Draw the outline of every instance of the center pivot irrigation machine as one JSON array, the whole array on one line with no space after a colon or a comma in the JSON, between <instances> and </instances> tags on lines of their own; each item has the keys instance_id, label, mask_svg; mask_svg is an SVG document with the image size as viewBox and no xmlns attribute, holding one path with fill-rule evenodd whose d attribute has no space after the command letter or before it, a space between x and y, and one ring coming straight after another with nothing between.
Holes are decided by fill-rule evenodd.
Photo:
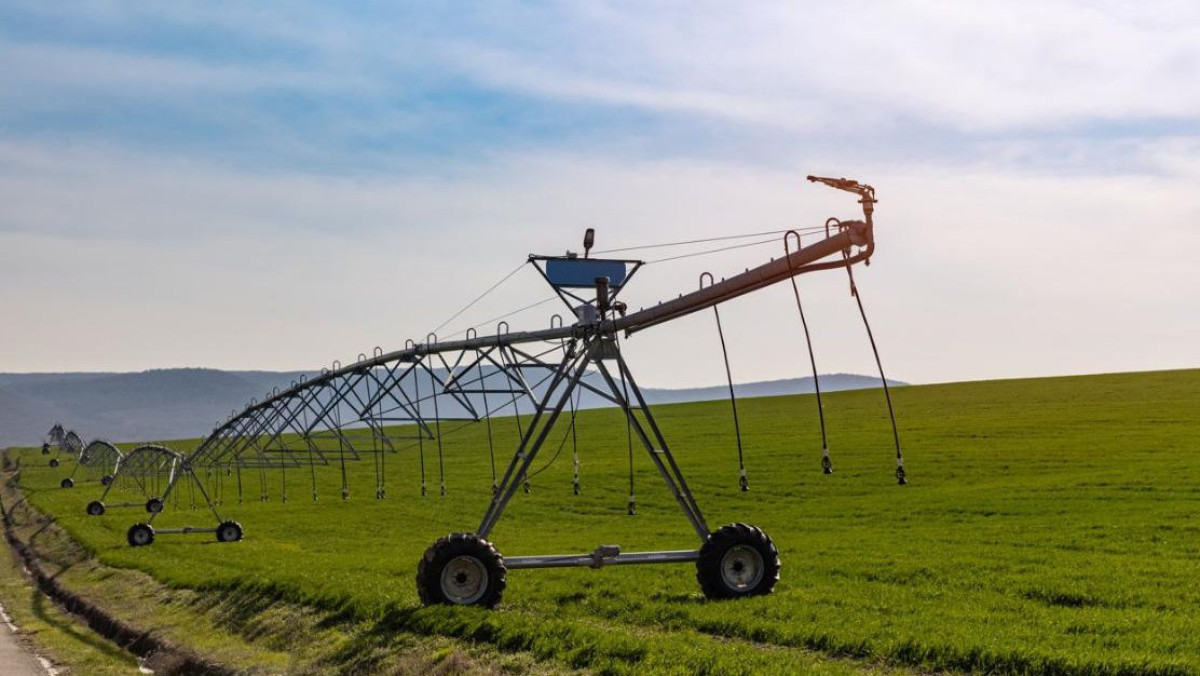
<instances>
[{"instance_id":1,"label":"center pivot irrigation machine","mask_svg":"<svg viewBox=\"0 0 1200 676\"><path fill-rule=\"evenodd\" d=\"M84 470L84 477L80 480L98 482L106 486L112 483L116 469L120 465L123 455L119 449L109 442L102 440L93 440L80 452L78 461L70 476L63 478L60 483L61 488L73 488L76 483L75 479L80 469Z\"/></svg>"},{"instance_id":2,"label":"center pivot irrigation machine","mask_svg":"<svg viewBox=\"0 0 1200 676\"><path fill-rule=\"evenodd\" d=\"M350 497L345 463L367 457L374 459L377 500L386 497L386 456L415 446L420 458L420 494L426 495L426 446L437 450L439 494L446 495L442 423L452 419L486 423L492 470L492 498L475 532L454 533L431 544L418 563L417 586L422 603L493 606L500 601L510 569L695 562L701 590L712 599L768 594L778 580L780 565L775 544L760 528L738 523L711 530L621 351L620 338L712 307L723 349L738 448L740 489L747 490L736 401L717 305L790 279L807 339L808 330L795 277L819 270L846 269L880 372L895 440L897 481L907 483L887 382L852 274L854 264L868 262L874 251L873 214L876 198L872 187L852 180L809 176L808 180L855 194L864 214L861 220L828 219L823 226L803 230L812 243L802 244L800 230L781 231L784 256L720 281L705 272L698 290L632 313L618 297L645 262L632 259L592 258L593 230L586 232L583 255L530 256L528 261L576 317L573 323L552 320L550 329L511 332L503 321L492 336L468 329L461 340L439 341L435 334L389 354L378 348L349 365L338 364L251 404L219 425L193 452L183 455L162 447L143 447L124 456L105 492L119 484L140 489L150 521L131 526L127 541L137 547L154 542L153 522L182 483L205 501L219 525L161 530L157 533L213 532L223 542L242 538L239 524L222 520L216 511L228 484L236 486L238 503L256 482L261 500L268 500L268 471L279 472L281 499L287 501L287 470L312 480L312 500L318 500L317 467L341 468L342 500ZM644 449L700 540L696 550L622 552L617 545L602 545L587 554L503 557L487 538L522 486L528 492L533 463L565 410L570 410L571 434L582 390L622 410L631 435ZM492 433L492 414L513 413L520 441L506 469L498 475ZM820 415L824 472L832 472L822 411ZM103 498L88 505L88 514L104 514ZM579 493L579 462L575 459L575 492ZM816 379L816 365L810 341L807 349ZM628 511L636 511L631 483ZM528 414L522 422L520 403Z\"/></svg>"},{"instance_id":3,"label":"center pivot irrigation machine","mask_svg":"<svg viewBox=\"0 0 1200 676\"><path fill-rule=\"evenodd\" d=\"M75 431L65 431L61 423L55 423L48 433L46 439L41 448L42 455L51 455L53 448L58 451L49 459L48 464L52 469L59 466L61 459L79 457L84 448L83 441Z\"/></svg>"}]
</instances>

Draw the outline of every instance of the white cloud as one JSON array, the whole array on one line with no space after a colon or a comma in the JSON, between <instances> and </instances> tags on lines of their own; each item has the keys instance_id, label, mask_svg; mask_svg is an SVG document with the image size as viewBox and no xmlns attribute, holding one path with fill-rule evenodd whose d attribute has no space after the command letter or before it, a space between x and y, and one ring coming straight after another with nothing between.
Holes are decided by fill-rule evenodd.
<instances>
[{"instance_id":1,"label":"white cloud","mask_svg":"<svg viewBox=\"0 0 1200 676\"><path fill-rule=\"evenodd\" d=\"M37 4L34 11L87 22L96 32L159 24L174 30L217 31L263 47L266 57L221 63L130 45L7 42L3 49L8 104L86 95L195 97L217 92L236 94L267 88L293 90L326 100L389 96L429 79L465 77L502 94L634 108L674 116L701 116L751 128L805 132L822 129L877 134L915 124L963 133L1056 130L1081 122L1142 124L1197 119L1200 106L1200 13L1194 3L1162 1L1127 4L1052 0L1044 2L913 0L906 2L800 3L785 1L755 3L752 8L720 2L494 4L437 16L410 12L357 13L318 7L228 5L215 12L208 3L96 8Z\"/></svg>"},{"instance_id":2,"label":"white cloud","mask_svg":"<svg viewBox=\"0 0 1200 676\"><path fill-rule=\"evenodd\" d=\"M1200 113L1200 88L1191 85L1200 77L1200 16L1193 5L1178 3L1139 3L1136 14L1118 5L1101 9L1095 3L1057 2L756 3L752 12L723 3L654 3L582 5L557 17L550 32L557 40L506 38L504 46L481 48L477 41L457 50L459 64L488 83L543 96L718 116L741 122L769 123L782 128L810 128L814 123L883 124L898 117L972 132L1134 118L1193 118Z\"/></svg>"},{"instance_id":3,"label":"white cloud","mask_svg":"<svg viewBox=\"0 0 1200 676\"><path fill-rule=\"evenodd\" d=\"M625 163L608 158L560 155L512 156L460 175L434 180L395 176L357 182L290 175L272 176L81 149L45 151L0 148L0 197L8 206L0 233L0 269L6 290L0 305L5 324L23 329L0 333L0 370L131 368L174 365L275 368L309 367L420 337L533 252L554 253L576 246L583 227L598 227L601 248L818 224L828 215L853 216L855 207L845 195L802 183L803 170L770 170L696 162ZM1200 248L1196 163L1180 165L1190 146L1181 141L1142 149L1164 161L1161 176L1018 174L987 168L862 167L854 173L879 188L878 259L858 276L892 376L920 381L1193 365L1200 318L1180 310L1179 299L1200 296L1200 279L1189 257ZM782 287L731 303L724 313L740 380L803 374L794 312ZM627 344L647 385L712 384L721 378L707 313L634 336ZM869 372L872 364L841 274L830 273L802 279L823 370ZM692 289L701 269L727 274L779 254L773 246L649 267L626 294L633 306L644 305ZM468 314L477 321L521 306L546 295L535 276L526 274ZM514 319L514 326L543 327L553 309L548 305ZM61 226L84 221L91 230Z\"/></svg>"}]
</instances>

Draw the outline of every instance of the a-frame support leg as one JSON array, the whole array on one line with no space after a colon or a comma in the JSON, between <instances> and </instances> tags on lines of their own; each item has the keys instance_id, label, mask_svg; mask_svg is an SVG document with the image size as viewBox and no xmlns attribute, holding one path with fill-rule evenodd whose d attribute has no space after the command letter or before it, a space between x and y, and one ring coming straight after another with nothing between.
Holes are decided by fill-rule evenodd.
<instances>
[{"instance_id":1,"label":"a-frame support leg","mask_svg":"<svg viewBox=\"0 0 1200 676\"><path fill-rule=\"evenodd\" d=\"M547 388L491 503L475 535L483 540L487 538L521 484L554 425L590 365L595 364L616 401L626 415L630 425L702 542L708 541L709 532L706 522L643 396L620 353L614 338L596 336L576 341L569 347L557 373ZM622 554L617 546L603 544L590 554L506 557L506 564L510 569L544 567L591 566L695 561L699 555L699 550L639 552ZM615 361L623 386L613 376L605 361Z\"/></svg>"}]
</instances>

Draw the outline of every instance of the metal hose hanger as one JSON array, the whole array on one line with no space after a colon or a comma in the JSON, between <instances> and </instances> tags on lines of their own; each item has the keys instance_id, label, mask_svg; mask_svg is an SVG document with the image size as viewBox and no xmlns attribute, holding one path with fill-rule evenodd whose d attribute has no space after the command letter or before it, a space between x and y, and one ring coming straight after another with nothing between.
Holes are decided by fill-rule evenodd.
<instances>
[{"instance_id":1,"label":"metal hose hanger","mask_svg":"<svg viewBox=\"0 0 1200 676\"><path fill-rule=\"evenodd\" d=\"M713 308L726 374L737 449L739 474L738 483L742 492L750 491L745 467L743 446L735 391L723 328L717 304ZM699 278L699 288L704 289L706 277L710 287L715 279L710 272L704 271Z\"/></svg>"},{"instance_id":2,"label":"metal hose hanger","mask_svg":"<svg viewBox=\"0 0 1200 676\"><path fill-rule=\"evenodd\" d=\"M371 446L372 460L375 482L375 499L382 499L383 481L383 469L381 464L383 459L382 430L378 421L380 407L376 404L371 404L371 419L366 425L371 434ZM366 395L366 403L375 401L371 379L366 377L368 373L364 372L361 382L365 383ZM361 363L367 360L366 353L359 353L356 359L356 363ZM363 405L363 400L359 398L359 404Z\"/></svg>"},{"instance_id":3,"label":"metal hose hanger","mask_svg":"<svg viewBox=\"0 0 1200 676\"><path fill-rule=\"evenodd\" d=\"M577 412L579 407L582 390L577 388L574 400L570 402L571 414L570 428L572 443L573 475L573 495L579 495L581 491L580 471L581 465L578 447L576 420Z\"/></svg>"},{"instance_id":4,"label":"metal hose hanger","mask_svg":"<svg viewBox=\"0 0 1200 676\"><path fill-rule=\"evenodd\" d=\"M260 490L260 502L266 502L269 498L267 486L266 469L266 462L258 462ZM261 448L257 440L254 441L255 450L261 454ZM258 401L252 398L250 404L252 407Z\"/></svg>"},{"instance_id":5,"label":"metal hose hanger","mask_svg":"<svg viewBox=\"0 0 1200 676\"><path fill-rule=\"evenodd\" d=\"M630 400L629 390L623 367L619 372L623 407L626 413L629 484L629 494L627 506L627 513L630 517L636 514L635 487L633 457L633 418L634 414ZM619 351L620 340L618 336L615 340Z\"/></svg>"},{"instance_id":6,"label":"metal hose hanger","mask_svg":"<svg viewBox=\"0 0 1200 676\"><path fill-rule=\"evenodd\" d=\"M498 483L496 465L493 429L492 430L491 412L488 400L488 388L487 377L484 372L482 364L484 360L480 357L476 362L476 368L483 405L483 412L486 429L490 466L492 478L492 493L494 497L498 491ZM469 328L466 333L467 340L477 337L477 329Z\"/></svg>"},{"instance_id":7,"label":"metal hose hanger","mask_svg":"<svg viewBox=\"0 0 1200 676\"><path fill-rule=\"evenodd\" d=\"M380 478L377 499L386 499L387 495L386 491L387 471L386 462L388 453L391 448L391 444L384 435L384 431L381 425L378 433L381 435L380 444ZM383 413L382 404L380 406L380 416L382 417Z\"/></svg>"},{"instance_id":8,"label":"metal hose hanger","mask_svg":"<svg viewBox=\"0 0 1200 676\"><path fill-rule=\"evenodd\" d=\"M345 451L347 442L344 436L338 433L340 467L342 484L341 489L341 496L343 500L347 500L350 494L345 461ZM331 417L332 417L337 430L342 429L340 414L339 409L335 407L332 411Z\"/></svg>"},{"instance_id":9,"label":"metal hose hanger","mask_svg":"<svg viewBox=\"0 0 1200 676\"><path fill-rule=\"evenodd\" d=\"M575 433L575 421L578 405L579 389L567 400L571 414L571 422L565 430L553 456L539 468L529 473L528 478L532 479L550 468L561 455L568 439L572 439L573 445L574 475L574 494L579 495L579 479L578 472L579 466L577 440Z\"/></svg>"},{"instance_id":10,"label":"metal hose hanger","mask_svg":"<svg viewBox=\"0 0 1200 676\"><path fill-rule=\"evenodd\" d=\"M847 266L846 270L849 278L851 294L855 299L868 336L875 360L879 371L889 415L893 436L896 454L896 465L895 476L899 486L907 485L907 478L904 466L900 439L888 382L886 378L877 346L853 274L851 267Z\"/></svg>"},{"instance_id":11,"label":"metal hose hanger","mask_svg":"<svg viewBox=\"0 0 1200 676\"><path fill-rule=\"evenodd\" d=\"M315 443L310 439L306 439L306 446L308 450L308 455L310 470L312 500L315 502L318 500L318 488L315 467L315 452L316 454ZM307 406L301 410L301 418L304 429L308 429L310 421ZM293 381L293 387L296 385Z\"/></svg>"},{"instance_id":12,"label":"metal hose hanger","mask_svg":"<svg viewBox=\"0 0 1200 676\"><path fill-rule=\"evenodd\" d=\"M572 484L573 495L579 495L581 491L580 472L581 464L578 451L577 424L577 415L581 400L582 389L577 389L567 400L570 413L570 421L558 445L554 454L543 466L527 475L527 481L548 470L560 456L568 438L572 443L572 467L573 471ZM562 326L562 317L556 313L551 319L551 327L555 327L556 319L558 328ZM567 351L566 339L562 339L560 343L560 348L565 355Z\"/></svg>"},{"instance_id":13,"label":"metal hose hanger","mask_svg":"<svg viewBox=\"0 0 1200 676\"><path fill-rule=\"evenodd\" d=\"M519 401L520 395L514 393L510 401L512 406L513 414L518 433L518 439L524 439L524 434L523 423L521 417L519 405ZM512 358L512 356L502 345L496 349L505 368L506 369L517 364L517 360ZM509 322L503 320L498 322L496 332L497 336L506 335L510 332ZM529 475L527 473L523 482L523 489L526 494L531 493L531 484Z\"/></svg>"},{"instance_id":14,"label":"metal hose hanger","mask_svg":"<svg viewBox=\"0 0 1200 676\"><path fill-rule=\"evenodd\" d=\"M281 502L287 503L287 474L286 469L287 463L281 458L280 464L281 474Z\"/></svg>"},{"instance_id":15,"label":"metal hose hanger","mask_svg":"<svg viewBox=\"0 0 1200 676\"><path fill-rule=\"evenodd\" d=\"M377 499L386 499L386 483L387 473L386 462L387 452L393 448L386 435L384 422L376 422L379 445L379 461L380 473L377 490ZM376 419L382 421L384 417L384 405L382 396L375 396L378 401ZM376 395L381 394L382 386L376 379L377 367L371 367L372 378L376 383ZM383 356L384 352L382 346L377 346L373 349L372 356L377 359Z\"/></svg>"},{"instance_id":16,"label":"metal hose hanger","mask_svg":"<svg viewBox=\"0 0 1200 676\"><path fill-rule=\"evenodd\" d=\"M241 462L237 462L235 468L238 502L239 505L243 504L243 488L241 470ZM315 498L315 483L314 485L314 500Z\"/></svg>"},{"instance_id":17,"label":"metal hose hanger","mask_svg":"<svg viewBox=\"0 0 1200 676\"><path fill-rule=\"evenodd\" d=\"M381 400L375 406L376 411L373 416L374 420L370 425L372 436L372 448L376 455L375 461L376 477L376 499L380 500L386 498L386 463L387 441L383 427L379 421L383 416L383 410L382 399L374 396L379 392L372 393L370 381L367 381L369 401L377 399Z\"/></svg>"},{"instance_id":18,"label":"metal hose hanger","mask_svg":"<svg viewBox=\"0 0 1200 676\"><path fill-rule=\"evenodd\" d=\"M444 468L443 445L441 431L439 405L439 390L435 373L431 367L423 364L430 377L434 410L435 431L438 456L440 496L445 498L446 488ZM433 345L438 342L436 334L430 333L426 338L427 345Z\"/></svg>"},{"instance_id":19,"label":"metal hose hanger","mask_svg":"<svg viewBox=\"0 0 1200 676\"><path fill-rule=\"evenodd\" d=\"M424 498L427 494L425 463L424 445L426 430L421 428L423 424L423 419L421 413L421 403L422 399L420 389L420 379L419 374L414 374L413 380L414 394L414 400L413 405L418 427L418 450L420 473L420 495ZM419 361L422 357L418 357L413 358ZM415 363L413 368L416 368Z\"/></svg>"},{"instance_id":20,"label":"metal hose hanger","mask_svg":"<svg viewBox=\"0 0 1200 676\"><path fill-rule=\"evenodd\" d=\"M795 275L790 280L803 330L810 362L818 413L822 447L822 458L821 463L823 474L833 474L833 467L828 444L826 423L823 412L823 403L819 380L819 374L815 359L815 354ZM801 249L801 235L793 229L784 234L785 256L791 269L792 253L788 237L795 236L797 250ZM827 220L826 230L830 224Z\"/></svg>"},{"instance_id":21,"label":"metal hose hanger","mask_svg":"<svg viewBox=\"0 0 1200 676\"><path fill-rule=\"evenodd\" d=\"M259 463L260 494L260 502L266 502L269 498L267 489L266 468L266 464L261 462Z\"/></svg>"},{"instance_id":22,"label":"metal hose hanger","mask_svg":"<svg viewBox=\"0 0 1200 676\"><path fill-rule=\"evenodd\" d=\"M581 464L578 448L577 427L577 414L581 401L582 389L577 389L573 398L568 400L570 408L571 417L569 430L572 442L573 488L573 495L579 496L581 492L580 472ZM558 329L564 325L562 315L554 314L550 322L551 328L556 328L556 319ZM566 338L560 340L560 347L565 355L568 349Z\"/></svg>"}]
</instances>

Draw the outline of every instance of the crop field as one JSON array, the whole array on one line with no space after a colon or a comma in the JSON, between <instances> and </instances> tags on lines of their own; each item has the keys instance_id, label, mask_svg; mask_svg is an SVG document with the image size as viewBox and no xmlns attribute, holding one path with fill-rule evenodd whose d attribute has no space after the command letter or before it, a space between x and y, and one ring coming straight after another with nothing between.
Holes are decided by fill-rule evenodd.
<instances>
[{"instance_id":1,"label":"crop field","mask_svg":"<svg viewBox=\"0 0 1200 676\"><path fill-rule=\"evenodd\" d=\"M654 409L712 528L737 521L759 525L776 540L783 565L781 580L771 596L722 602L703 599L691 564L512 571L499 609L419 607L414 582L417 561L429 543L451 531L474 531L490 497L491 471L483 424L444 434L446 497L439 496L437 448L425 445L429 495L421 499L416 448L387 457L387 498L376 501L372 459L348 464L351 499L342 501L338 466L317 468L317 501L308 468L287 471L287 502L280 500L284 478L277 470L265 476L271 500L259 502L259 474L245 472L243 505L226 478L221 513L245 526L245 541L221 544L204 535L162 535L151 547L129 548L124 530L147 515L133 508L88 518L83 506L101 492L96 484L57 488L68 467L51 470L37 451L22 451L22 486L33 501L108 565L139 569L174 587L231 591L334 609L387 630L462 638L509 651L527 651L548 663L603 674L773 674L943 671L1026 674L1200 674L1200 370L904 387L894 391L910 486L897 487L886 409L880 391L841 392L825 397L835 474L822 475L815 403L809 396L741 400L742 424L751 492L738 491L736 453L727 401L664 406ZM564 425L535 465L546 468L516 497L490 538L505 555L588 552L604 542L629 550L695 548L697 540L646 456L634 448L637 515L626 515L629 474L625 424L613 410L592 410L578 415L583 494L572 495L570 443L551 464ZM154 525L212 525L212 517L192 508L186 490ZM516 443L515 420L496 418L496 453L501 472ZM195 446L194 440L171 443L181 451Z\"/></svg>"}]
</instances>

